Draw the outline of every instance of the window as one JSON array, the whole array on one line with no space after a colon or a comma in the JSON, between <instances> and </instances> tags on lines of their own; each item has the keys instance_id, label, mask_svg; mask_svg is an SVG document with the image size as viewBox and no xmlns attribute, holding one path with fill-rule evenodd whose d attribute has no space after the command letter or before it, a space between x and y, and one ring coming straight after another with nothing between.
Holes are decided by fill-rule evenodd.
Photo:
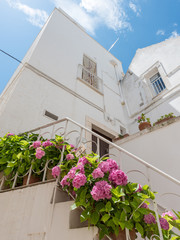
<instances>
[{"instance_id":1,"label":"window","mask_svg":"<svg viewBox=\"0 0 180 240\"><path fill-rule=\"evenodd\" d=\"M97 67L95 62L90 59L86 56L84 54L83 59L83 64L82 75L82 79L86 81L88 83L94 87L98 89L98 84L97 71Z\"/></svg>"},{"instance_id":2,"label":"window","mask_svg":"<svg viewBox=\"0 0 180 240\"><path fill-rule=\"evenodd\" d=\"M159 73L155 74L152 78L151 76L150 81L155 97L157 95L165 89L166 89L166 87Z\"/></svg>"}]
</instances>

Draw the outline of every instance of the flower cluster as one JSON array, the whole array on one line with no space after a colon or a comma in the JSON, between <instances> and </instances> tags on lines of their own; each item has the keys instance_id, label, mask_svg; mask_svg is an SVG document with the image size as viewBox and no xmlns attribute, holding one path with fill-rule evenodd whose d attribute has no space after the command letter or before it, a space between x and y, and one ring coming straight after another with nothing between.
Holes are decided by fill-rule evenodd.
<instances>
[{"instance_id":1,"label":"flower cluster","mask_svg":"<svg viewBox=\"0 0 180 240\"><path fill-rule=\"evenodd\" d=\"M73 180L72 184L74 185L72 186L78 189L82 186L84 186L87 180L85 175L81 173L80 173L78 174L77 174Z\"/></svg>"},{"instance_id":2,"label":"flower cluster","mask_svg":"<svg viewBox=\"0 0 180 240\"><path fill-rule=\"evenodd\" d=\"M41 147L38 147L36 150L36 154L35 155L37 159L41 159L44 155L45 157L45 152L43 151Z\"/></svg>"},{"instance_id":3,"label":"flower cluster","mask_svg":"<svg viewBox=\"0 0 180 240\"><path fill-rule=\"evenodd\" d=\"M91 192L91 194L94 200L99 201L97 200L104 199L110 199L112 197L111 192L112 186L110 184L109 185L107 181L101 180L103 181L96 182L94 187L93 188Z\"/></svg>"},{"instance_id":4,"label":"flower cluster","mask_svg":"<svg viewBox=\"0 0 180 240\"><path fill-rule=\"evenodd\" d=\"M110 181L116 184L117 185L126 185L127 183L127 175L121 170L114 170L110 173L109 177L109 181Z\"/></svg>"},{"instance_id":5,"label":"flower cluster","mask_svg":"<svg viewBox=\"0 0 180 240\"><path fill-rule=\"evenodd\" d=\"M54 178L58 177L60 173L60 167L58 166L56 166L52 168L52 174Z\"/></svg>"}]
</instances>

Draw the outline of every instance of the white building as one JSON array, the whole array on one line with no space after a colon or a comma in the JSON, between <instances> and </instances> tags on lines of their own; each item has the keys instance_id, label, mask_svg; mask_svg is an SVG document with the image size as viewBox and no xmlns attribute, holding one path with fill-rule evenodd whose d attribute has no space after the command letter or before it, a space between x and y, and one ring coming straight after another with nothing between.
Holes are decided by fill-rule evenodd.
<instances>
[{"instance_id":1,"label":"white building","mask_svg":"<svg viewBox=\"0 0 180 240\"><path fill-rule=\"evenodd\" d=\"M145 160L145 164L135 161L136 157L127 154L123 155L121 150L111 144L110 153L115 153L119 151L115 159L125 172L129 173L128 178L144 183L144 177L151 180L152 188L163 194L171 192L178 195L180 188L177 184L179 177L179 162L180 154L178 145L180 140L178 132L180 125L180 119L173 120L173 124L162 127L158 126L149 130L138 132L137 116L143 112L154 122L162 115L172 112L178 117L180 112L180 37L172 39L138 50L124 78L121 62L112 55L87 34L78 24L61 10L55 9L44 26L0 97L0 136L9 131L15 133L24 132L65 117L69 117L91 130L95 131L111 140L119 134L127 132L132 136L116 141L116 144ZM0 228L4 240L33 240L58 240L62 235L64 239L93 239L96 233L96 229L78 228L83 226L77 220L78 213L74 215L69 211L71 203L62 197L63 193L59 194L53 207L50 203L55 185L53 181L46 183L3 193L0 197L0 209L1 213ZM168 198L158 199L161 207L179 207L179 199L168 195ZM174 181L159 174L155 171L153 166L174 177ZM140 170L144 176L136 177ZM106 152L107 145L105 145L102 154ZM152 168L146 165L146 163L151 164ZM9 211L5 210L5 204Z\"/></svg>"},{"instance_id":2,"label":"white building","mask_svg":"<svg viewBox=\"0 0 180 240\"><path fill-rule=\"evenodd\" d=\"M149 116L152 123L153 123L163 115L171 113L171 112L178 116L180 115L180 58L179 60L180 52L180 37L169 39L162 42L142 49L138 49L135 55L123 80L123 93L126 105L128 111L129 121L129 132L134 133L138 131L137 116L144 112L148 118Z\"/></svg>"},{"instance_id":3,"label":"white building","mask_svg":"<svg viewBox=\"0 0 180 240\"><path fill-rule=\"evenodd\" d=\"M125 108L122 104L121 88L119 81L123 77L122 63L105 49L85 32L83 28L61 10L55 9L34 42L3 92L0 99L0 136L9 131L16 133L23 132L64 117L69 117L91 129L93 128L110 138L116 137L120 130L125 132L125 119L124 114Z\"/></svg>"}]
</instances>

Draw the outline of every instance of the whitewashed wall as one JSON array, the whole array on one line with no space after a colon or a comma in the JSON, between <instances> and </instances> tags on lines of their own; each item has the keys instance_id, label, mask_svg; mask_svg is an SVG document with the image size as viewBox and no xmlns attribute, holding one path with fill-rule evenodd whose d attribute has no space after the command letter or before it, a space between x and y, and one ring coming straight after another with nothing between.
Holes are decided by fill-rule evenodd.
<instances>
[{"instance_id":1,"label":"whitewashed wall","mask_svg":"<svg viewBox=\"0 0 180 240\"><path fill-rule=\"evenodd\" d=\"M138 49L135 56L132 61L127 72L125 77L123 81L123 89L124 97L128 111L129 117L129 132L134 133L138 131L136 122L137 116L144 112L149 118L150 116L152 122L154 122L163 115L173 112L176 116L180 116L180 110L177 101L179 104L180 88L180 62L179 58L180 52L180 37L178 37L173 39L169 39L165 41L142 49ZM151 88L149 84L149 78L155 74L159 72L167 88L157 96L153 97Z\"/></svg>"},{"instance_id":2,"label":"whitewashed wall","mask_svg":"<svg viewBox=\"0 0 180 240\"><path fill-rule=\"evenodd\" d=\"M141 132L115 142L116 144L137 156L144 160L146 162L175 178L180 181L180 149L179 147L180 137L178 129L180 128L180 118L177 118L175 122L162 127L163 126L157 126L152 129L148 130L147 129ZM160 193L157 196L157 198L161 205L170 209L171 208L178 210L179 208L180 197L176 197L170 194L160 197L161 194L171 192L180 195L180 186L179 186L156 173L150 170L149 171L142 164L137 162L130 157L128 157L124 154L121 154L117 160L124 171L127 172L131 170L140 170L146 177L150 176L151 181L152 185L152 189ZM144 184L148 184L147 179L141 174L137 172L132 172L128 174L130 180ZM117 151L113 149L110 151L116 155L117 155Z\"/></svg>"},{"instance_id":3,"label":"whitewashed wall","mask_svg":"<svg viewBox=\"0 0 180 240\"><path fill-rule=\"evenodd\" d=\"M70 208L73 203L72 201L60 202L56 203L54 206L50 203L52 196L55 182L47 183L11 191L0 193L0 213L1 211L0 225L1 239L6 240L45 240L74 239L85 240L83 239L92 240L98 231L94 228L87 229L89 227L70 229L70 220L73 221L70 214L71 208Z\"/></svg>"},{"instance_id":4,"label":"whitewashed wall","mask_svg":"<svg viewBox=\"0 0 180 240\"><path fill-rule=\"evenodd\" d=\"M23 60L24 66L12 78L9 84L1 96L0 107L0 127L1 125L0 135L10 131L17 133L25 131L42 125L52 121L42 115L45 110L51 112L61 118L67 116L84 125L85 125L85 117L87 116L101 123L111 130L119 133L120 125L125 127L125 121L124 114L125 108L121 104L121 99L118 81L122 76L122 66L120 61L119 61L105 49L93 39L80 27L75 23L66 15L62 11L55 9L47 23L40 33L29 51ZM103 93L101 94L85 84L77 78L79 64L83 65L83 54L87 55L97 63L97 76L103 80ZM116 69L118 74L118 80L116 77L114 66L109 62L113 60L117 63Z\"/></svg>"}]
</instances>

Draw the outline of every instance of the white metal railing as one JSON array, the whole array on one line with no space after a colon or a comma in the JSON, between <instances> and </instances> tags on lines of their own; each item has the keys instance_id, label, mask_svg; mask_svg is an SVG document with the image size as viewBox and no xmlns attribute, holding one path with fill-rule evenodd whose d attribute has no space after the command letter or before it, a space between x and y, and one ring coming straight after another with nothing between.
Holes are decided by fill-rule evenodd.
<instances>
[{"instance_id":1,"label":"white metal railing","mask_svg":"<svg viewBox=\"0 0 180 240\"><path fill-rule=\"evenodd\" d=\"M45 138L53 138L56 134L63 136L64 140L68 142L69 144L73 144L77 147L83 143L86 147L86 151L90 153L92 145L92 136L97 137L97 142L96 147L97 145L96 153L99 153L100 145L100 140L101 140L109 144L110 148L109 157L113 156L113 159L120 163L120 166L128 175L132 173L139 173L145 177L152 190L153 190L153 174L158 174L158 178L162 177L163 178L162 182L166 184L166 182L174 184L178 189L180 186L180 181L165 173L159 169L146 162L142 159L138 157L124 149L111 142L94 132L80 124L71 119L67 117L67 118L62 119L31 130L27 133L35 133L39 134L39 139L42 135ZM13 179L12 177L13 183L12 189L16 188L16 185L18 177L23 177L28 174L28 178L26 184L26 185L30 185L29 184L30 177L33 171L31 166L28 172L23 176L19 176L17 172ZM154 202L154 209L156 213L157 221L159 229L160 239L163 240L161 229L158 216L157 204L158 203ZM50 159L41 171L43 173L42 182L46 182L46 175L49 168L48 166ZM133 163L136 163L135 169L131 168L125 166L129 161L133 161ZM6 179L4 175L0 180L1 182L0 187L0 191L1 191L3 184ZM60 163L63 159L65 147L61 148L61 159L59 159ZM177 197L180 197L180 195L173 193L161 192L161 196L169 194L173 194ZM137 164L143 165L144 169L140 168L138 169L139 166ZM127 240L129 239L129 231L127 231ZM157 180L155 183L155 188L157 185ZM54 197L56 193L54 190ZM128 157L128 159L124 157ZM58 185L58 179L57 182Z\"/></svg>"},{"instance_id":2,"label":"white metal railing","mask_svg":"<svg viewBox=\"0 0 180 240\"><path fill-rule=\"evenodd\" d=\"M100 78L96 75L91 72L83 66L79 64L78 67L78 79L82 80L83 81L100 92L103 93L102 80L101 78Z\"/></svg>"}]
</instances>

